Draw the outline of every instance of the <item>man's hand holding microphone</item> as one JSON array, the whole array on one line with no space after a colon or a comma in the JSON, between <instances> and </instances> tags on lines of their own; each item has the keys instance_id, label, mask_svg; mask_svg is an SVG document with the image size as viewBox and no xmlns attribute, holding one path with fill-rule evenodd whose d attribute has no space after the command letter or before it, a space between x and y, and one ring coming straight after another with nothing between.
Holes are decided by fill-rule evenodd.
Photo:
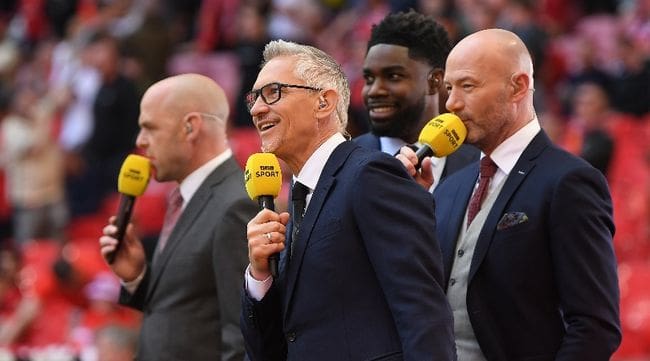
<instances>
[{"instance_id":1,"label":"man's hand holding microphone","mask_svg":"<svg viewBox=\"0 0 650 361\"><path fill-rule=\"evenodd\" d=\"M129 223L136 197L142 195L146 189L150 176L150 161L145 157L132 154L127 157L122 166L118 178L118 192L121 193L120 203L117 214L109 219L109 224L103 228L103 235L99 241L102 255L117 276L127 282L136 279L144 270L146 259L143 246L135 234L133 226Z\"/></svg>"},{"instance_id":2,"label":"man's hand holding microphone","mask_svg":"<svg viewBox=\"0 0 650 361\"><path fill-rule=\"evenodd\" d=\"M261 210L248 224L247 228L250 268L250 273L253 278L260 281L265 280L270 276L277 277L278 271L279 253L285 248L286 232L286 226L289 220L289 212L275 213L274 199L279 194L282 183L282 177L279 162L273 153L257 153L250 156L247 161L245 171L245 187L251 199L258 201Z\"/></svg>"},{"instance_id":3,"label":"man's hand holding microphone","mask_svg":"<svg viewBox=\"0 0 650 361\"><path fill-rule=\"evenodd\" d=\"M428 122L422 130L419 136L418 142L420 145L417 151L406 145L400 149L400 153L396 156L404 165L411 176L421 185L426 189L430 189L434 181L432 170L431 156L440 157L446 156L454 152L461 146L465 139L467 131L464 125L459 117L451 113L444 113L434 118Z\"/></svg>"}]
</instances>

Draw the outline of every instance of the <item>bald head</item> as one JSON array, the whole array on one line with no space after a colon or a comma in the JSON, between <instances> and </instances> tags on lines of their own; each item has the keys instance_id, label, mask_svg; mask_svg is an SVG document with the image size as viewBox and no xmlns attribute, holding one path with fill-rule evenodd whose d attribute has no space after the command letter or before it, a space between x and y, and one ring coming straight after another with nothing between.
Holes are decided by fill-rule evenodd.
<instances>
[{"instance_id":1,"label":"bald head","mask_svg":"<svg viewBox=\"0 0 650 361\"><path fill-rule=\"evenodd\" d=\"M145 94L144 98L151 97L155 98L159 105L169 111L181 115L191 111L199 112L216 115L224 121L228 118L229 112L229 106L223 89L213 80L205 76L197 74L183 74L164 79L151 86Z\"/></svg>"},{"instance_id":2,"label":"bald head","mask_svg":"<svg viewBox=\"0 0 650 361\"><path fill-rule=\"evenodd\" d=\"M175 180L180 181L193 171L228 149L226 130L226 124L229 113L229 106L224 92L220 86L210 78L196 74L183 74L164 79L151 86L145 93L141 102L139 124L141 129L136 142L137 146L145 150L148 156L155 159L156 174L159 181Z\"/></svg>"},{"instance_id":3,"label":"bald head","mask_svg":"<svg viewBox=\"0 0 650 361\"><path fill-rule=\"evenodd\" d=\"M527 48L521 39L515 34L509 31L501 29L487 29L469 35L460 41L451 51L448 59L452 60L460 58L478 60L485 64L486 68L492 69L502 75L509 76L515 73L523 73L527 75L529 79L529 89L534 89L533 82L533 68L532 59Z\"/></svg>"}]
</instances>

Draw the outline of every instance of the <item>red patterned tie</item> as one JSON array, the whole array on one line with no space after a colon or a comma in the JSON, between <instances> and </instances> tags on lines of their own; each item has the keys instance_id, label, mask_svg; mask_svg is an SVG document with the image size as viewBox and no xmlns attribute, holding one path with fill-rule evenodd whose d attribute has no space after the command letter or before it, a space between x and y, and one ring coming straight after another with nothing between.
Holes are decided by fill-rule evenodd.
<instances>
[{"instance_id":1,"label":"red patterned tie","mask_svg":"<svg viewBox=\"0 0 650 361\"><path fill-rule=\"evenodd\" d=\"M181 213L182 206L183 200L179 187L175 187L169 195L167 201L167 208L162 229L160 235L158 243L158 251L162 252L173 229Z\"/></svg>"},{"instance_id":2,"label":"red patterned tie","mask_svg":"<svg viewBox=\"0 0 650 361\"><path fill-rule=\"evenodd\" d=\"M480 162L480 173L479 184L470 201L468 209L468 213L467 226L469 226L481 208L481 205L487 194L490 180L495 174L497 169L496 165L489 156L485 156Z\"/></svg>"}]
</instances>

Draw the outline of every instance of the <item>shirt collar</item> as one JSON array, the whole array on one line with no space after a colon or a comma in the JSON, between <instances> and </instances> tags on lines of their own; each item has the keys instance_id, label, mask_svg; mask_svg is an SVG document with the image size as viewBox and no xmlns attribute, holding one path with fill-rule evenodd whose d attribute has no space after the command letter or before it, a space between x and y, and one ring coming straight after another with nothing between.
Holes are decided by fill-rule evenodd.
<instances>
[{"instance_id":1,"label":"shirt collar","mask_svg":"<svg viewBox=\"0 0 650 361\"><path fill-rule=\"evenodd\" d=\"M335 148L346 140L342 134L337 132L320 145L312 155L308 159L297 176L294 176L294 182L298 181L310 188L310 192L314 190L326 163Z\"/></svg>"},{"instance_id":2,"label":"shirt collar","mask_svg":"<svg viewBox=\"0 0 650 361\"><path fill-rule=\"evenodd\" d=\"M180 185L180 192L183 198L183 208L185 207L191 198L193 196L204 181L214 170L232 156L232 151L229 148L211 160L210 160L192 172L184 179Z\"/></svg>"},{"instance_id":3,"label":"shirt collar","mask_svg":"<svg viewBox=\"0 0 650 361\"><path fill-rule=\"evenodd\" d=\"M508 175L512 170L525 149L539 132L541 129L540 125L536 116L532 120L496 147L490 156L501 171ZM484 155L482 152L481 157L482 159Z\"/></svg>"},{"instance_id":4,"label":"shirt collar","mask_svg":"<svg viewBox=\"0 0 650 361\"><path fill-rule=\"evenodd\" d=\"M391 137L379 137L380 144L380 148L382 151L391 155L395 155L399 151L401 147L407 144L405 141L399 138Z\"/></svg>"}]
</instances>

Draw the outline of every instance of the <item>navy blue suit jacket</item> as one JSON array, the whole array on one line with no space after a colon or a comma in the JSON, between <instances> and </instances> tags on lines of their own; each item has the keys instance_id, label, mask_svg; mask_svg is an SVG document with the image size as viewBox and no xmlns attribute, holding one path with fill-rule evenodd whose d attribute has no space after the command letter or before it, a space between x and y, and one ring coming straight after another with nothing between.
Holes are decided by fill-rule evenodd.
<instances>
[{"instance_id":1,"label":"navy blue suit jacket","mask_svg":"<svg viewBox=\"0 0 650 361\"><path fill-rule=\"evenodd\" d=\"M279 278L274 280L271 289L259 303L244 293L241 324L250 360L335 360L339 361L352 360L455 360L452 314L442 288L443 270L440 249L435 237L435 223L432 196L411 179L400 162L386 154L365 149L348 141L338 146L327 161L307 209L296 239L292 256L289 262L285 251L281 256Z\"/></svg>"},{"instance_id":2,"label":"navy blue suit jacket","mask_svg":"<svg viewBox=\"0 0 650 361\"><path fill-rule=\"evenodd\" d=\"M464 144L453 153L447 157L440 181L441 182L448 176L461 169L467 165L479 159L480 155L480 151L473 146ZM377 136L369 132L361 135L352 140L363 147L371 149L381 150L381 144L378 136Z\"/></svg>"},{"instance_id":3,"label":"navy blue suit jacket","mask_svg":"<svg viewBox=\"0 0 650 361\"><path fill-rule=\"evenodd\" d=\"M478 238L470 269L467 294L467 307L472 326L480 347L488 360L568 360L608 360L621 341L619 318L619 296L615 258L612 242L614 231L611 200L607 184L601 173L582 160L552 145L542 130L526 148L507 179L487 218ZM434 193L438 225L437 232L442 249L447 280L454 260L457 239L478 174L478 162L450 176Z\"/></svg>"}]
</instances>

